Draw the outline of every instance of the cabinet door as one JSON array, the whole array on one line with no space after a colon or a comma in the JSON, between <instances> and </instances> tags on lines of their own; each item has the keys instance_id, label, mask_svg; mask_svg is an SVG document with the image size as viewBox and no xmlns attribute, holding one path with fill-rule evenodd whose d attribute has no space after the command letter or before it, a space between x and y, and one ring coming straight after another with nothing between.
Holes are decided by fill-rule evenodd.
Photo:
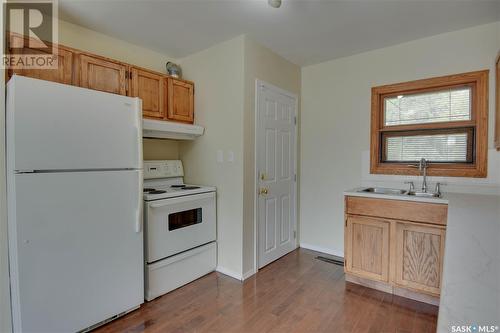
<instances>
[{"instance_id":1,"label":"cabinet door","mask_svg":"<svg viewBox=\"0 0 500 333\"><path fill-rule=\"evenodd\" d=\"M137 68L132 68L131 92L131 96L142 98L142 102L143 118L163 119L167 116L165 111L166 107L165 88L164 83L165 79L163 75Z\"/></svg>"},{"instance_id":2,"label":"cabinet door","mask_svg":"<svg viewBox=\"0 0 500 333\"><path fill-rule=\"evenodd\" d=\"M79 62L78 85L82 87L116 94L125 95L127 94L127 66L123 64L102 58L92 56L85 54L79 54Z\"/></svg>"},{"instance_id":3,"label":"cabinet door","mask_svg":"<svg viewBox=\"0 0 500 333\"><path fill-rule=\"evenodd\" d=\"M346 225L346 251L345 255L346 263L345 268L346 272L353 273L359 276L380 281L388 282L389 278L389 248L390 222L383 219L366 217L360 216L348 215Z\"/></svg>"},{"instance_id":4,"label":"cabinet door","mask_svg":"<svg viewBox=\"0 0 500 333\"><path fill-rule=\"evenodd\" d=\"M17 69L12 69L8 71L9 78L14 74L50 81L66 84L72 84L73 52L60 46L58 48L58 53L57 57L58 65L57 69L34 69L30 68L24 69L23 68ZM12 43L19 45L26 45L21 50L17 49L15 52L22 54L44 54L43 50L28 47L29 39L22 36L11 36ZM10 48L10 52L14 54L14 49Z\"/></svg>"},{"instance_id":5,"label":"cabinet door","mask_svg":"<svg viewBox=\"0 0 500 333\"><path fill-rule=\"evenodd\" d=\"M179 121L189 123L193 123L194 119L194 85L191 83L179 80L172 78L168 78L168 111L167 118L171 120Z\"/></svg>"},{"instance_id":6,"label":"cabinet door","mask_svg":"<svg viewBox=\"0 0 500 333\"><path fill-rule=\"evenodd\" d=\"M394 257L395 263L395 283L400 286L407 287L419 291L434 295L439 295L440 291L444 251L445 232L444 228L400 222L396 222L396 240Z\"/></svg>"}]
</instances>

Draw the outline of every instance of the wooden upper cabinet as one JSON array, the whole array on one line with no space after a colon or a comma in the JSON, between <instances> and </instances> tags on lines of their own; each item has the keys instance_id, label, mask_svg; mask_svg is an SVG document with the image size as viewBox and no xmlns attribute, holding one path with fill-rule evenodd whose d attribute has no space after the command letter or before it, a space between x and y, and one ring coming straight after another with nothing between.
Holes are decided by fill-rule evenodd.
<instances>
[{"instance_id":1,"label":"wooden upper cabinet","mask_svg":"<svg viewBox=\"0 0 500 333\"><path fill-rule=\"evenodd\" d=\"M445 231L444 227L437 227L407 223L397 222L396 227L395 273L395 284L435 296L440 294L444 253Z\"/></svg>"},{"instance_id":2,"label":"wooden upper cabinet","mask_svg":"<svg viewBox=\"0 0 500 333\"><path fill-rule=\"evenodd\" d=\"M168 120L171 120L189 123L194 123L194 87L193 83L173 78L168 78L168 109L167 116Z\"/></svg>"},{"instance_id":3,"label":"wooden upper cabinet","mask_svg":"<svg viewBox=\"0 0 500 333\"><path fill-rule=\"evenodd\" d=\"M57 69L34 69L30 68L24 69L23 68L17 69L10 69L8 73L9 78L14 74L30 77L38 79L56 82L66 84L72 84L72 71L74 60L74 55L72 51L58 45L58 53L57 58L58 64ZM17 53L26 54L44 54L43 50L29 47L29 39L22 36L11 36L11 42L20 45L26 45L23 48L16 51ZM13 49L9 47L9 51Z\"/></svg>"},{"instance_id":4,"label":"wooden upper cabinet","mask_svg":"<svg viewBox=\"0 0 500 333\"><path fill-rule=\"evenodd\" d=\"M138 68L131 68L131 91L130 95L134 97L138 97L142 99L143 118L164 119L166 116L166 77L160 74Z\"/></svg>"},{"instance_id":5,"label":"wooden upper cabinet","mask_svg":"<svg viewBox=\"0 0 500 333\"><path fill-rule=\"evenodd\" d=\"M127 65L104 58L91 56L87 54L80 54L78 57L78 70L76 74L77 85L85 88L123 95L127 95L128 73L128 67Z\"/></svg>"},{"instance_id":6,"label":"wooden upper cabinet","mask_svg":"<svg viewBox=\"0 0 500 333\"><path fill-rule=\"evenodd\" d=\"M347 272L355 274L359 276L375 280L389 282L389 252L390 222L383 219L350 215L347 218L345 234L346 250L346 264L345 268Z\"/></svg>"},{"instance_id":7,"label":"wooden upper cabinet","mask_svg":"<svg viewBox=\"0 0 500 333\"><path fill-rule=\"evenodd\" d=\"M141 98L144 118L174 121L193 124L194 120L194 83L189 81L170 77L164 74L133 66L122 62L66 47L58 44L58 65L57 69L22 69L8 70L6 74L6 80L15 74L66 84L71 84L81 87L116 94ZM29 46L29 39L20 35L14 35L10 40L9 48L15 48L17 53L30 54L44 54L42 50Z\"/></svg>"}]
</instances>

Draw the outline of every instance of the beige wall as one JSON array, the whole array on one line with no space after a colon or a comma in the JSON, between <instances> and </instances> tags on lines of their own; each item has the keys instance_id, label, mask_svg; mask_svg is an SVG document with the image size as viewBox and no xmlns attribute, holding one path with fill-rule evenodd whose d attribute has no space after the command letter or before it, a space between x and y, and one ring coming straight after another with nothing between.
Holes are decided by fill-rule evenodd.
<instances>
[{"instance_id":1,"label":"beige wall","mask_svg":"<svg viewBox=\"0 0 500 333\"><path fill-rule=\"evenodd\" d=\"M255 270L254 264L255 260L255 251L254 226L255 222L254 209L254 200L256 191L255 186L255 82L257 78L300 96L301 82L301 68L279 56L267 48L259 44L249 37L245 37L245 77L244 126L243 130L244 136L244 188L243 201L244 205L243 232L243 274L246 275Z\"/></svg>"},{"instance_id":2,"label":"beige wall","mask_svg":"<svg viewBox=\"0 0 500 333\"><path fill-rule=\"evenodd\" d=\"M213 185L217 187L218 249L218 262L219 270L234 276L242 275L242 235L243 187L243 110L244 40L242 36L214 46L205 50L181 59L184 75L196 83L195 104L195 121L200 125L205 127L205 134L192 142L184 142L179 144L180 156L184 163L185 171L185 178L186 182ZM228 151L234 152L234 162L228 162L226 158L223 163L218 163L216 159L217 150L222 150L225 158Z\"/></svg>"},{"instance_id":3,"label":"beige wall","mask_svg":"<svg viewBox=\"0 0 500 333\"><path fill-rule=\"evenodd\" d=\"M254 119L255 79L261 79L297 94L300 94L300 67L292 64L245 36L241 36L235 39L219 44L208 49L180 60L186 77L196 82L195 104L196 108L196 123L206 127L205 135L192 142L180 143L180 155L185 165L187 182L217 185L218 191L218 269L239 278L254 270L254 164ZM224 152L224 162L218 164L216 157L218 149ZM227 160L228 152L233 152L235 157L234 163Z\"/></svg>"},{"instance_id":4,"label":"beige wall","mask_svg":"<svg viewBox=\"0 0 500 333\"><path fill-rule=\"evenodd\" d=\"M128 63L160 72L166 73L165 66L168 61L178 62L172 57L99 33L65 21L59 20L59 43L71 47ZM144 140L144 146L145 158L150 159L151 156L161 157L164 156L177 158L178 154L178 145L176 141L166 140L157 141Z\"/></svg>"},{"instance_id":5,"label":"beige wall","mask_svg":"<svg viewBox=\"0 0 500 333\"><path fill-rule=\"evenodd\" d=\"M310 245L331 253L343 254L343 191L361 185L362 152L369 150L370 99L370 90L373 86L470 71L490 69L490 121L489 146L493 145L494 95L494 65L495 57L500 47L497 35L500 22L452 32L306 67L302 68L301 170L301 244Z\"/></svg>"},{"instance_id":6,"label":"beige wall","mask_svg":"<svg viewBox=\"0 0 500 333\"><path fill-rule=\"evenodd\" d=\"M59 43L71 47L121 61L164 73L166 73L165 66L168 61L176 62L176 59L165 54L159 53L100 33L65 21L59 20Z\"/></svg>"},{"instance_id":7,"label":"beige wall","mask_svg":"<svg viewBox=\"0 0 500 333\"><path fill-rule=\"evenodd\" d=\"M174 140L150 139L143 138L143 156L144 160L158 160L179 159L179 142Z\"/></svg>"}]
</instances>

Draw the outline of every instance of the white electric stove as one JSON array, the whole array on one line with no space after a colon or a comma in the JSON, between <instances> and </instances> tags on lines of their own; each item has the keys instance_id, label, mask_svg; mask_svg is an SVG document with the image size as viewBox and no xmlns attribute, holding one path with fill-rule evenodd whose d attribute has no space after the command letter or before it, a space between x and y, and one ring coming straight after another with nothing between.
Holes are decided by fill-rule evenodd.
<instances>
[{"instance_id":1,"label":"white electric stove","mask_svg":"<svg viewBox=\"0 0 500 333\"><path fill-rule=\"evenodd\" d=\"M183 168L181 160L162 160L160 161L144 161L144 195L145 257L146 266L145 287L145 299L149 301L215 270L216 264L216 187L183 184Z\"/></svg>"}]
</instances>

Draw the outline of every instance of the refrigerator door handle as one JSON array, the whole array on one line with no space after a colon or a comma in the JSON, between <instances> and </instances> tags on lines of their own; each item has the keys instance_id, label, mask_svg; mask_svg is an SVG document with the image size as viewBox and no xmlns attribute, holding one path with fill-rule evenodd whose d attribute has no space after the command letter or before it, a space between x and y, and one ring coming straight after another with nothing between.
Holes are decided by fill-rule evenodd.
<instances>
[{"instance_id":1,"label":"refrigerator door handle","mask_svg":"<svg viewBox=\"0 0 500 333\"><path fill-rule=\"evenodd\" d=\"M143 217L142 214L142 201L143 203L142 196L140 195L142 188L143 184L142 183L142 175L139 175L138 179L139 185L138 183L139 188L138 201L137 203L136 214L135 232L139 234L142 230Z\"/></svg>"}]
</instances>

